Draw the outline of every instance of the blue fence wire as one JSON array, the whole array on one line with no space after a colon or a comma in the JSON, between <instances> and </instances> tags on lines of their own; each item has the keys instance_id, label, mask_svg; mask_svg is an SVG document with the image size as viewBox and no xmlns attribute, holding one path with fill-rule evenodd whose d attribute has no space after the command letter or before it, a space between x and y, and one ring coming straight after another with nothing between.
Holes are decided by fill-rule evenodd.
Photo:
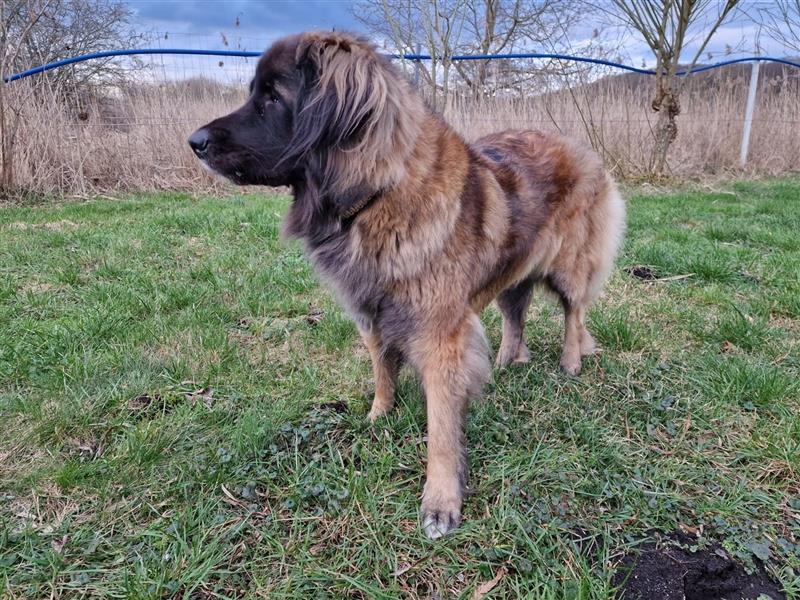
<instances>
[{"instance_id":1,"label":"blue fence wire","mask_svg":"<svg viewBox=\"0 0 800 600\"><path fill-rule=\"evenodd\" d=\"M3 78L7 83L72 64L96 59L136 55L191 55L253 58L261 56L262 52L168 48L127 49L96 52L68 58L38 66ZM655 75L655 70L636 67L602 59L551 53L509 53L499 54L457 55L449 58L454 61L517 59L551 59L594 64L646 75ZM677 74L681 76L691 73L699 73L734 64L750 62L772 62L800 68L800 63L783 58L754 56L728 60L709 65L701 65L691 69L679 71ZM433 58L428 54L403 54L401 55L390 55L394 58L415 61L427 61Z\"/></svg>"}]
</instances>

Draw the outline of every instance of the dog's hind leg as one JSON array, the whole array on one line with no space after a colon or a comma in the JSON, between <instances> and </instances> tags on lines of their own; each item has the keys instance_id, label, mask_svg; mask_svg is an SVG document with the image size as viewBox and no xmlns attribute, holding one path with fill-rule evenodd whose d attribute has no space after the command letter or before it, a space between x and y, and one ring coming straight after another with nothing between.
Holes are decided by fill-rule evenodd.
<instances>
[{"instance_id":1,"label":"dog's hind leg","mask_svg":"<svg viewBox=\"0 0 800 600\"><path fill-rule=\"evenodd\" d=\"M578 375L581 371L583 351L583 345L587 335L589 340L591 340L591 336L585 326L585 309L581 306L576 306L568 303L564 303L565 319L565 334L564 341L560 363L562 369L567 373L571 375Z\"/></svg>"},{"instance_id":2,"label":"dog's hind leg","mask_svg":"<svg viewBox=\"0 0 800 600\"><path fill-rule=\"evenodd\" d=\"M582 357L593 355L599 353L600 348L597 345L593 337L585 325L585 309L584 311L584 315L581 321L581 328L580 351Z\"/></svg>"},{"instance_id":3,"label":"dog's hind leg","mask_svg":"<svg viewBox=\"0 0 800 600\"><path fill-rule=\"evenodd\" d=\"M585 324L585 318L587 305L586 298L586 285L581 278L575 277L570 278L569 273L562 272L550 273L545 280L550 289L558 296L564 311L565 329L560 365L563 371L574 376L580 373L582 365L582 357L595 352L595 343Z\"/></svg>"},{"instance_id":4,"label":"dog's hind leg","mask_svg":"<svg viewBox=\"0 0 800 600\"><path fill-rule=\"evenodd\" d=\"M360 330L361 335L369 351L372 363L375 388L375 393L368 419L373 422L381 416L387 414L394 406L395 398L396 382L401 363L399 354L396 350L383 348L379 334L370 331Z\"/></svg>"},{"instance_id":5,"label":"dog's hind leg","mask_svg":"<svg viewBox=\"0 0 800 600\"><path fill-rule=\"evenodd\" d=\"M429 538L439 538L460 524L462 500L468 477L466 451L464 440L464 422L468 399L480 394L490 374L489 350L480 320L475 313L468 313L453 331L429 331L416 341L412 350L412 360L419 370L422 377L427 406L428 448L427 476L423 494L421 514L424 529Z\"/></svg>"},{"instance_id":6,"label":"dog's hind leg","mask_svg":"<svg viewBox=\"0 0 800 600\"><path fill-rule=\"evenodd\" d=\"M534 285L534 278L526 278L514 286L504 291L498 296L496 301L503 315L503 328L501 345L495 362L498 367L503 367L513 363L525 363L530 361L530 354L524 340L524 321L530 302Z\"/></svg>"}]
</instances>

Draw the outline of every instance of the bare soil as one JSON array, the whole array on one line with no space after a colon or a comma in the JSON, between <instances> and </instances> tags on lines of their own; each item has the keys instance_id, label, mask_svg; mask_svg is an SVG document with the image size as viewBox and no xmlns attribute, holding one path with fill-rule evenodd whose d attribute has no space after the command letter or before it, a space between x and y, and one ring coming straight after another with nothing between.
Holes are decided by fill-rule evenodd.
<instances>
[{"instance_id":1,"label":"bare soil","mask_svg":"<svg viewBox=\"0 0 800 600\"><path fill-rule=\"evenodd\" d=\"M772 581L762 567L749 574L744 565L736 560L718 545L694 552L674 545L652 543L644 546L641 552L624 557L614 581L616 585L622 584L622 597L626 600L728 600L756 599L767 597L773 600L782 600L786 598L779 585Z\"/></svg>"}]
</instances>

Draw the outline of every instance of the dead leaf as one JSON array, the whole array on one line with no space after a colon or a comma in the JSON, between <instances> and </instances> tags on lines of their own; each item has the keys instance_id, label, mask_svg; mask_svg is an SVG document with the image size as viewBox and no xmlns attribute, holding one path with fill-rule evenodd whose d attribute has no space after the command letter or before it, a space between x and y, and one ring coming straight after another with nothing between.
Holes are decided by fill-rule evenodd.
<instances>
[{"instance_id":1,"label":"dead leaf","mask_svg":"<svg viewBox=\"0 0 800 600\"><path fill-rule=\"evenodd\" d=\"M336 413L346 413L348 409L348 404L344 401L334 401L321 404L319 409L326 410L330 410Z\"/></svg>"},{"instance_id":2,"label":"dead leaf","mask_svg":"<svg viewBox=\"0 0 800 600\"><path fill-rule=\"evenodd\" d=\"M725 340L721 346L721 351L724 353L729 353L734 350L735 346L731 343L732 342Z\"/></svg>"},{"instance_id":3,"label":"dead leaf","mask_svg":"<svg viewBox=\"0 0 800 600\"><path fill-rule=\"evenodd\" d=\"M501 567L493 579L478 586L471 597L472 600L479 600L495 588L500 581L504 578L507 572L506 567Z\"/></svg>"},{"instance_id":4,"label":"dead leaf","mask_svg":"<svg viewBox=\"0 0 800 600\"><path fill-rule=\"evenodd\" d=\"M392 574L395 577L399 577L403 575L407 572L414 568L425 559L420 559L412 562L403 562L398 564L398 565Z\"/></svg>"},{"instance_id":5,"label":"dead leaf","mask_svg":"<svg viewBox=\"0 0 800 600\"><path fill-rule=\"evenodd\" d=\"M244 506L244 503L235 497L234 494L229 491L224 484L221 484L221 490L224 495L223 501L227 503L235 506L240 507Z\"/></svg>"},{"instance_id":6,"label":"dead leaf","mask_svg":"<svg viewBox=\"0 0 800 600\"><path fill-rule=\"evenodd\" d=\"M679 524L679 528L685 533L698 537L702 530L702 527L695 527L684 524Z\"/></svg>"},{"instance_id":7,"label":"dead leaf","mask_svg":"<svg viewBox=\"0 0 800 600\"><path fill-rule=\"evenodd\" d=\"M68 536L64 535L60 540L54 540L50 543L54 551L59 554L62 554L64 547L68 540Z\"/></svg>"},{"instance_id":8,"label":"dead leaf","mask_svg":"<svg viewBox=\"0 0 800 600\"><path fill-rule=\"evenodd\" d=\"M658 275L654 269L648 266L633 266L624 269L627 273L636 278L642 280L649 281L653 280L658 279Z\"/></svg>"},{"instance_id":9,"label":"dead leaf","mask_svg":"<svg viewBox=\"0 0 800 600\"><path fill-rule=\"evenodd\" d=\"M132 399L128 402L128 407L132 410L136 411L145 409L155 402L160 402L161 398L158 394L151 396L146 393L136 397Z\"/></svg>"},{"instance_id":10,"label":"dead leaf","mask_svg":"<svg viewBox=\"0 0 800 600\"><path fill-rule=\"evenodd\" d=\"M102 442L93 439L85 440L71 438L68 442L76 452L83 458L94 459L98 458L103 454L104 448Z\"/></svg>"},{"instance_id":11,"label":"dead leaf","mask_svg":"<svg viewBox=\"0 0 800 600\"><path fill-rule=\"evenodd\" d=\"M315 308L311 305L309 305L309 310L305 318L307 323L312 326L316 325L321 322L325 314L323 310Z\"/></svg>"},{"instance_id":12,"label":"dead leaf","mask_svg":"<svg viewBox=\"0 0 800 600\"><path fill-rule=\"evenodd\" d=\"M201 400L206 408L211 408L213 404L213 397L214 391L210 388L201 388L185 394L187 400L193 403Z\"/></svg>"}]
</instances>

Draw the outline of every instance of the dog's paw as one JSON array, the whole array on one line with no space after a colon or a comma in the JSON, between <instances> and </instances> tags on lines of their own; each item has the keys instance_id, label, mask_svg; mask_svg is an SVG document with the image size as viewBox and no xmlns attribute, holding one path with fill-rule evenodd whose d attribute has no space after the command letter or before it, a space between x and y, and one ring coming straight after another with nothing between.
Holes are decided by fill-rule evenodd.
<instances>
[{"instance_id":1,"label":"dog's paw","mask_svg":"<svg viewBox=\"0 0 800 600\"><path fill-rule=\"evenodd\" d=\"M423 511L423 528L428 538L433 539L438 539L459 526L461 518L460 511L446 511L435 511Z\"/></svg>"},{"instance_id":2,"label":"dog's paw","mask_svg":"<svg viewBox=\"0 0 800 600\"><path fill-rule=\"evenodd\" d=\"M524 343L520 343L517 347L508 348L501 345L501 348L495 361L496 367L501 368L514 364L522 364L530 362L530 353L527 347Z\"/></svg>"},{"instance_id":3,"label":"dog's paw","mask_svg":"<svg viewBox=\"0 0 800 600\"><path fill-rule=\"evenodd\" d=\"M526 364L530 362L530 351L524 343L520 343L517 354L513 361L516 364Z\"/></svg>"},{"instance_id":4,"label":"dog's paw","mask_svg":"<svg viewBox=\"0 0 800 600\"><path fill-rule=\"evenodd\" d=\"M572 376L576 376L580 374L582 365L580 356L574 357L576 356L562 356L560 363L561 369L567 374Z\"/></svg>"},{"instance_id":5,"label":"dog's paw","mask_svg":"<svg viewBox=\"0 0 800 600\"><path fill-rule=\"evenodd\" d=\"M370 411L367 416L368 421L373 424L381 417L387 415L393 409L393 402L383 401L377 397L373 399Z\"/></svg>"},{"instance_id":6,"label":"dog's paw","mask_svg":"<svg viewBox=\"0 0 800 600\"><path fill-rule=\"evenodd\" d=\"M388 414L389 410L381 408L376 408L374 405L369 412L367 416L368 421L373 425L379 418L384 416Z\"/></svg>"},{"instance_id":7,"label":"dog's paw","mask_svg":"<svg viewBox=\"0 0 800 600\"><path fill-rule=\"evenodd\" d=\"M495 360L495 368L503 368L511 364L513 360L513 355L504 353L502 351L498 354Z\"/></svg>"},{"instance_id":8,"label":"dog's paw","mask_svg":"<svg viewBox=\"0 0 800 600\"><path fill-rule=\"evenodd\" d=\"M458 478L448 478L435 482L431 480L426 481L421 509L421 515L423 528L427 536L431 539L437 539L459 526L461 519L461 514L463 487Z\"/></svg>"}]
</instances>

